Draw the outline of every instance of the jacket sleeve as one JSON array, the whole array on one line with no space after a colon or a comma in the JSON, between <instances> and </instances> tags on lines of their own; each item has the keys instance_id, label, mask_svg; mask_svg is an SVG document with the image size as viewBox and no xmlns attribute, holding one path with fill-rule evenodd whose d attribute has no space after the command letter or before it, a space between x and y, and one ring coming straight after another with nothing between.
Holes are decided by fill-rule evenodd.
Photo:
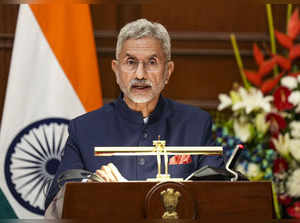
<instances>
[{"instance_id":1,"label":"jacket sleeve","mask_svg":"<svg viewBox=\"0 0 300 223\"><path fill-rule=\"evenodd\" d=\"M69 134L68 138L65 145L63 154L61 162L59 167L48 191L45 201L45 211L58 192L60 188L57 181L59 175L63 172L70 169L83 169L84 165L83 164L81 155L79 147L76 141L76 133L77 135L76 128L76 120L71 120L73 121L70 121L68 130Z\"/></svg>"}]
</instances>

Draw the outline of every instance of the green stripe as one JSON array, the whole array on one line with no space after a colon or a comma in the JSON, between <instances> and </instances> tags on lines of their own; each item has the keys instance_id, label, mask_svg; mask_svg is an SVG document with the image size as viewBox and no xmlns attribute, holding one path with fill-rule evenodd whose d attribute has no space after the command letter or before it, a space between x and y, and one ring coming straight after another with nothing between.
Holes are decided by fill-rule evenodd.
<instances>
[{"instance_id":1,"label":"green stripe","mask_svg":"<svg viewBox=\"0 0 300 223\"><path fill-rule=\"evenodd\" d=\"M0 190L0 219L3 218L17 218L17 217L14 211L10 205L8 201L3 193L1 189Z\"/></svg>"}]
</instances>

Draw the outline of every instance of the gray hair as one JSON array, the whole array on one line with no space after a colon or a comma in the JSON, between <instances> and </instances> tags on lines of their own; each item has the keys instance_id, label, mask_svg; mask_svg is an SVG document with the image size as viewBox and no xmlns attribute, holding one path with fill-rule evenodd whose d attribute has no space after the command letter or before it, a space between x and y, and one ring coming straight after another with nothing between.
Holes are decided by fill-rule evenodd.
<instances>
[{"instance_id":1,"label":"gray hair","mask_svg":"<svg viewBox=\"0 0 300 223\"><path fill-rule=\"evenodd\" d=\"M119 34L118 37L116 49L116 59L118 59L124 42L125 41L132 38L135 39L139 39L145 37L153 37L159 40L160 40L162 48L167 59L168 60L172 59L171 58L171 48L170 37L168 33L168 32L164 26L158 23L153 23L145 19L138 19L138 20L131 22L127 24L121 29Z\"/></svg>"}]
</instances>

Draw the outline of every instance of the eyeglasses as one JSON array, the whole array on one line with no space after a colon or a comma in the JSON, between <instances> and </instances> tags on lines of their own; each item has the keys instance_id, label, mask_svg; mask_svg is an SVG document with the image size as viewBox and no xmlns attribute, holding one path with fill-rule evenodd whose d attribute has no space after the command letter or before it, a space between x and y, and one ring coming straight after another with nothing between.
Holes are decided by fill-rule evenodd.
<instances>
[{"instance_id":1,"label":"eyeglasses","mask_svg":"<svg viewBox=\"0 0 300 223\"><path fill-rule=\"evenodd\" d=\"M160 62L156 59L150 58L149 60L145 61L139 61L135 59L131 58L129 58L125 60L120 62L121 68L123 70L127 72L136 72L137 69L140 63L142 63L144 69L148 72L156 72L160 70L163 63ZM166 62L168 62L167 60Z\"/></svg>"}]
</instances>

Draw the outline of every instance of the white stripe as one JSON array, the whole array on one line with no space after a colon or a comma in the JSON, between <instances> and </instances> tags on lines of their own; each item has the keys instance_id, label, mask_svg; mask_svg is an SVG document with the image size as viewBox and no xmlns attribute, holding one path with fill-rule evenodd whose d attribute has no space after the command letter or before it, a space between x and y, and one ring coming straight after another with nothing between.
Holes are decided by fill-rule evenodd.
<instances>
[{"instance_id":1,"label":"white stripe","mask_svg":"<svg viewBox=\"0 0 300 223\"><path fill-rule=\"evenodd\" d=\"M14 198L10 193L5 182L4 175L4 161L6 152L13 139L19 131L32 122L46 118L53 117L63 117L70 119L75 117L85 112L84 108L66 76L58 63L43 34L29 6L27 5L22 5L19 10L19 14L10 71L1 127L0 138L0 144L1 154L0 158L1 164L0 186L19 218L31 218L40 217L24 209Z\"/></svg>"}]
</instances>

